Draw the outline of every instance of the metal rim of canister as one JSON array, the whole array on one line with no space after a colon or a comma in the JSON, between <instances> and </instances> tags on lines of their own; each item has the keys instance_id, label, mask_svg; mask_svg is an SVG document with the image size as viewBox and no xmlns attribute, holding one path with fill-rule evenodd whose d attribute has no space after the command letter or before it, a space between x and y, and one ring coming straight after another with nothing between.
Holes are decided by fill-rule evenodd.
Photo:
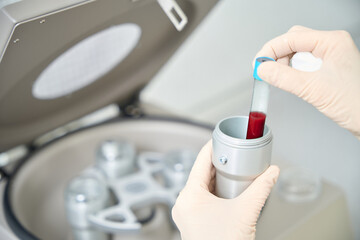
<instances>
[{"instance_id":1,"label":"metal rim of canister","mask_svg":"<svg viewBox=\"0 0 360 240\"><path fill-rule=\"evenodd\" d=\"M239 148L252 148L256 147L257 148L267 144L272 141L272 133L270 128L265 124L264 132L266 131L265 135L259 138L252 139L248 139L236 137L231 136L223 132L222 127L222 126L225 122L239 120L239 119L248 121L248 116L231 116L233 117L229 117L222 120L217 124L213 133L213 137L217 139L224 144L232 147Z\"/></svg>"},{"instance_id":2,"label":"metal rim of canister","mask_svg":"<svg viewBox=\"0 0 360 240\"><path fill-rule=\"evenodd\" d=\"M187 124L199 127L210 130L214 129L213 126L204 124L181 118L176 118L157 116L145 116L147 115L137 118L126 117L122 117L110 120L95 125L82 128L69 133L59 138L53 140L47 143L31 152L25 157L19 161L13 172L8 177L4 192L3 201L3 205L5 218L9 226L13 232L16 236L23 240L41 240L22 225L16 216L12 208L11 201L11 187L16 178L18 171L35 155L47 147L55 143L61 139L65 138L74 134L106 124L118 122L135 121L139 120L154 121L167 121L180 123ZM155 216L155 212L147 219L142 219L142 224L144 220L145 221L149 221Z\"/></svg>"}]
</instances>

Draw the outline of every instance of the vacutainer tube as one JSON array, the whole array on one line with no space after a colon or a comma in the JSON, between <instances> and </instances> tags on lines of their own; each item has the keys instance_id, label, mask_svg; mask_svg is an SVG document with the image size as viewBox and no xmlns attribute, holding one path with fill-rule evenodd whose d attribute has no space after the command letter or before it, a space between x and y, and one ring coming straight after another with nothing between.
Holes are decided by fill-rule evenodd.
<instances>
[{"instance_id":1,"label":"vacutainer tube","mask_svg":"<svg viewBox=\"0 0 360 240\"><path fill-rule=\"evenodd\" d=\"M253 72L254 84L252 100L248 123L247 134L246 139L252 139L262 137L263 135L269 99L270 85L264 81L258 76L257 71L258 66L262 63L268 61L275 61L274 59L267 57L260 57L255 60L254 74Z\"/></svg>"}]
</instances>

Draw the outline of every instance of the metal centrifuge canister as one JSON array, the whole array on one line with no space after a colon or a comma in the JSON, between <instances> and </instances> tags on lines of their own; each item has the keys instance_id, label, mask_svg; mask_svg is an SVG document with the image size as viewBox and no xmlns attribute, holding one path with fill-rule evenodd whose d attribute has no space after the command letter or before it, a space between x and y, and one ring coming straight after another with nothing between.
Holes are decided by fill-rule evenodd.
<instances>
[{"instance_id":1,"label":"metal centrifuge canister","mask_svg":"<svg viewBox=\"0 0 360 240\"><path fill-rule=\"evenodd\" d=\"M111 179L115 179L130 173L134 170L135 166L135 162L136 152L135 146L129 142L122 140L107 140L102 142L97 151L96 156L96 166L103 171L107 178Z\"/></svg>"},{"instance_id":2,"label":"metal centrifuge canister","mask_svg":"<svg viewBox=\"0 0 360 240\"><path fill-rule=\"evenodd\" d=\"M272 134L270 128L266 125L265 125L263 137L252 139L246 139L248 121L248 117L244 116L234 116L222 120L217 124L213 133L213 147L212 162L216 170L216 195L220 197L230 199L239 195L262 173L270 166L272 146Z\"/></svg>"},{"instance_id":3,"label":"metal centrifuge canister","mask_svg":"<svg viewBox=\"0 0 360 240\"><path fill-rule=\"evenodd\" d=\"M84 175L82 176L78 176L71 180L66 189L65 194L65 204L67 219L72 228L73 238L76 240L109 240L109 236L108 234L94 228L88 219L90 215L94 214L108 206L109 200L109 193L105 182L95 176L88 176Z\"/></svg>"}]
</instances>

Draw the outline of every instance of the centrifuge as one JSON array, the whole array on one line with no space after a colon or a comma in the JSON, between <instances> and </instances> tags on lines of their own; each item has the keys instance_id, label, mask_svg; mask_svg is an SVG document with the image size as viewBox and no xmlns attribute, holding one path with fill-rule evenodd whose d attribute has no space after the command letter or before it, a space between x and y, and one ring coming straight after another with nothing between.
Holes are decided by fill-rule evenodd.
<instances>
[{"instance_id":1,"label":"centrifuge","mask_svg":"<svg viewBox=\"0 0 360 240\"><path fill-rule=\"evenodd\" d=\"M0 149L1 180L0 239L11 239L180 239L180 235L171 218L170 210L185 182L198 151L211 137L213 127L172 116L154 107L145 106L136 98L143 87L167 61L218 1L181 0L9 0L0 2ZM257 239L351 239L352 235L344 194L336 187L303 170L289 168L290 174L284 174L268 200L261 214L257 228ZM286 158L281 166L286 173Z\"/></svg>"}]
</instances>

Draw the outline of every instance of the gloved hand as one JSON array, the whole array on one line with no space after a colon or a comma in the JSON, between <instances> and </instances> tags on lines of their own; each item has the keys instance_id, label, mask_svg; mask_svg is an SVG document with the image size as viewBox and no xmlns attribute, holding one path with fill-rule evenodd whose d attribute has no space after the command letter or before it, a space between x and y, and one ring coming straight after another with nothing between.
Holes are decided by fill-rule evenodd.
<instances>
[{"instance_id":1,"label":"gloved hand","mask_svg":"<svg viewBox=\"0 0 360 240\"><path fill-rule=\"evenodd\" d=\"M199 154L190 174L189 178L185 187L181 192L172 211L172 215L175 222L180 231L183 240L198 240L202 239L211 240L246 240L255 238L255 226L261 210L269 194L279 175L279 168L276 166L271 166L261 175L239 196L233 199L222 199L217 197L213 194L215 185L215 170L211 161L212 145L209 141L203 148Z\"/></svg>"},{"instance_id":2,"label":"gloved hand","mask_svg":"<svg viewBox=\"0 0 360 240\"><path fill-rule=\"evenodd\" d=\"M264 80L275 86L292 93L302 98L314 106L321 112L340 125L350 131L360 140L360 54L351 37L346 31L318 31L300 26L294 26L286 33L266 43L261 50L257 53L257 57L264 56L274 58L278 62L267 62L260 65L258 69L258 75ZM323 62L321 67L318 71L312 72L305 72L294 69L288 66L290 58L297 52L311 52L316 58L321 58Z\"/></svg>"}]
</instances>

